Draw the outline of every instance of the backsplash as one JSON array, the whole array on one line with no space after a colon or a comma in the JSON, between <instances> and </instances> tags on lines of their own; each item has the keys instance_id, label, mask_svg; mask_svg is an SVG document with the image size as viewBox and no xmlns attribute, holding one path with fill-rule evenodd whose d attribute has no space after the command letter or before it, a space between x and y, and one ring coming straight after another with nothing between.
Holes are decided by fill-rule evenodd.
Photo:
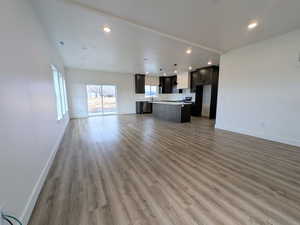
<instances>
[{"instance_id":1,"label":"backsplash","mask_svg":"<svg viewBox=\"0 0 300 225\"><path fill-rule=\"evenodd\" d=\"M154 97L154 100L182 100L186 97L192 97L194 102L195 98L195 93L190 93L190 90L183 90L183 93L181 94L159 94L158 97ZM146 98L144 94L136 94L135 96L136 100L146 100L151 98Z\"/></svg>"}]
</instances>

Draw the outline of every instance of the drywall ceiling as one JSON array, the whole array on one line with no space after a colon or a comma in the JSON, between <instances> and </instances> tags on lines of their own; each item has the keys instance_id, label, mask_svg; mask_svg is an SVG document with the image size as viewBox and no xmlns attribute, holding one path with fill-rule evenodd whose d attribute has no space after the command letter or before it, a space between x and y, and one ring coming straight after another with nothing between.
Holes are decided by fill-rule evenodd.
<instances>
[{"instance_id":1,"label":"drywall ceiling","mask_svg":"<svg viewBox=\"0 0 300 225\"><path fill-rule=\"evenodd\" d=\"M205 66L210 59L215 64L219 64L219 55L232 49L300 28L300 0L294 0L170 0L41 0L32 0L33 3L52 39L57 44L61 41L65 42L64 46L58 45L66 66L84 69L126 72L133 73L142 72L158 73L161 67L169 74L175 70L173 64L178 63L178 70L185 70L190 66L196 67ZM249 31L246 26L253 20L257 20L259 25L256 29ZM103 25L109 25L112 31L109 35L103 32ZM192 48L192 54L188 55L185 52L187 48Z\"/></svg>"}]
</instances>

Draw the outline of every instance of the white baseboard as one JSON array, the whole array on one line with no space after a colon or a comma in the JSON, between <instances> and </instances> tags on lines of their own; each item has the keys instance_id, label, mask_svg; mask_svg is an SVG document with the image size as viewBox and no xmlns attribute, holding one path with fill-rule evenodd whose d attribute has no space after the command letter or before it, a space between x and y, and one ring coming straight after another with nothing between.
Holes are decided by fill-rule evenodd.
<instances>
[{"instance_id":1,"label":"white baseboard","mask_svg":"<svg viewBox=\"0 0 300 225\"><path fill-rule=\"evenodd\" d=\"M89 117L83 116L71 116L70 119L85 119Z\"/></svg>"},{"instance_id":2,"label":"white baseboard","mask_svg":"<svg viewBox=\"0 0 300 225\"><path fill-rule=\"evenodd\" d=\"M70 119L75 119L88 118L88 115L84 114L77 113L74 113L70 114Z\"/></svg>"},{"instance_id":3,"label":"white baseboard","mask_svg":"<svg viewBox=\"0 0 300 225\"><path fill-rule=\"evenodd\" d=\"M135 112L124 112L124 113L108 114L100 115L102 114L96 115L87 116L78 114L72 114L70 118L73 119L83 119L91 117L105 116L116 115L132 115L137 113Z\"/></svg>"},{"instance_id":4,"label":"white baseboard","mask_svg":"<svg viewBox=\"0 0 300 225\"><path fill-rule=\"evenodd\" d=\"M137 113L135 112L127 112L123 113L119 113L116 115L135 115Z\"/></svg>"},{"instance_id":5,"label":"white baseboard","mask_svg":"<svg viewBox=\"0 0 300 225\"><path fill-rule=\"evenodd\" d=\"M273 136L256 132L251 131L246 129L236 128L232 128L224 126L219 126L221 125L217 124L216 123L215 128L223 130L225 130L233 132L247 135L260 138L267 140L268 140L281 143L290 145L300 147L300 140L296 140L283 137Z\"/></svg>"},{"instance_id":6,"label":"white baseboard","mask_svg":"<svg viewBox=\"0 0 300 225\"><path fill-rule=\"evenodd\" d=\"M43 186L47 177L49 171L53 163L55 157L58 150L63 137L69 121L68 121L56 142L54 146L51 154L46 164L41 173L37 182L34 187L32 192L28 199L27 203L20 218L24 225L27 225L30 219L31 215L36 203Z\"/></svg>"}]
</instances>

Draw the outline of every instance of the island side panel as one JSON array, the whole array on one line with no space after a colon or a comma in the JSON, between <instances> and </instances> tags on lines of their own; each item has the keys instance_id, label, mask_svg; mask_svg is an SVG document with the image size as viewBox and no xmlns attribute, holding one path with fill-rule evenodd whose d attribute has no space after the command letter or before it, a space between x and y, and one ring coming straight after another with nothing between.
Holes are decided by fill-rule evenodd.
<instances>
[{"instance_id":1,"label":"island side panel","mask_svg":"<svg viewBox=\"0 0 300 225\"><path fill-rule=\"evenodd\" d=\"M193 105L189 104L185 104L184 107L181 108L181 122L183 123L187 122L191 122L191 106Z\"/></svg>"},{"instance_id":2,"label":"island side panel","mask_svg":"<svg viewBox=\"0 0 300 225\"><path fill-rule=\"evenodd\" d=\"M186 107L182 107L182 105L181 104L175 105L177 104L165 104L153 103L153 116L160 119L175 122L189 122L188 119L188 112L190 112L191 111L187 109L190 107L187 107L186 114L183 118L182 115L182 110Z\"/></svg>"}]
</instances>

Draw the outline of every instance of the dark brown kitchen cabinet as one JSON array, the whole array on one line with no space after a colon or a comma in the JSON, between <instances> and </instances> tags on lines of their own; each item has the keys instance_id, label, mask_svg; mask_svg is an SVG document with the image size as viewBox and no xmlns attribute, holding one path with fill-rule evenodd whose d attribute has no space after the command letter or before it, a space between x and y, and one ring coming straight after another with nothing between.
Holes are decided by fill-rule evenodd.
<instances>
[{"instance_id":1,"label":"dark brown kitchen cabinet","mask_svg":"<svg viewBox=\"0 0 300 225\"><path fill-rule=\"evenodd\" d=\"M217 71L214 71L212 78L211 98L210 110L210 114L209 118L212 119L216 119L217 107L218 91L219 73L219 69L215 70Z\"/></svg>"},{"instance_id":2,"label":"dark brown kitchen cabinet","mask_svg":"<svg viewBox=\"0 0 300 225\"><path fill-rule=\"evenodd\" d=\"M207 67L201 68L191 72L191 83L190 81L191 92L196 92L196 87L199 85L208 85L217 83L218 81L219 67L217 66L211 66Z\"/></svg>"},{"instance_id":3,"label":"dark brown kitchen cabinet","mask_svg":"<svg viewBox=\"0 0 300 225\"><path fill-rule=\"evenodd\" d=\"M144 94L145 92L145 75L143 74L136 74L135 77L135 93L138 94Z\"/></svg>"},{"instance_id":4,"label":"dark brown kitchen cabinet","mask_svg":"<svg viewBox=\"0 0 300 225\"><path fill-rule=\"evenodd\" d=\"M200 69L199 71L201 83L205 85L211 84L212 80L213 69L211 68L202 68L204 69Z\"/></svg>"},{"instance_id":5,"label":"dark brown kitchen cabinet","mask_svg":"<svg viewBox=\"0 0 300 225\"><path fill-rule=\"evenodd\" d=\"M219 67L217 66L211 66L207 67L201 68L191 72L190 76L191 80L190 86L191 88L191 92L195 92L196 93L195 102L192 106L192 115L195 116L201 116L202 111L203 99L203 87L206 85L211 85L210 102L210 106L209 117L210 119L214 119L216 118L217 106L218 86L219 76Z\"/></svg>"},{"instance_id":6,"label":"dark brown kitchen cabinet","mask_svg":"<svg viewBox=\"0 0 300 225\"><path fill-rule=\"evenodd\" d=\"M191 92L196 92L196 87L199 83L200 84L199 76L200 78L199 74L198 76L199 72L198 70L194 70L196 71L192 71L191 74L191 78L190 82L191 88Z\"/></svg>"},{"instance_id":7,"label":"dark brown kitchen cabinet","mask_svg":"<svg viewBox=\"0 0 300 225\"><path fill-rule=\"evenodd\" d=\"M160 77L160 93L165 94L172 93L176 93L179 91L176 89L177 83L177 76L170 76L166 77Z\"/></svg>"}]
</instances>

